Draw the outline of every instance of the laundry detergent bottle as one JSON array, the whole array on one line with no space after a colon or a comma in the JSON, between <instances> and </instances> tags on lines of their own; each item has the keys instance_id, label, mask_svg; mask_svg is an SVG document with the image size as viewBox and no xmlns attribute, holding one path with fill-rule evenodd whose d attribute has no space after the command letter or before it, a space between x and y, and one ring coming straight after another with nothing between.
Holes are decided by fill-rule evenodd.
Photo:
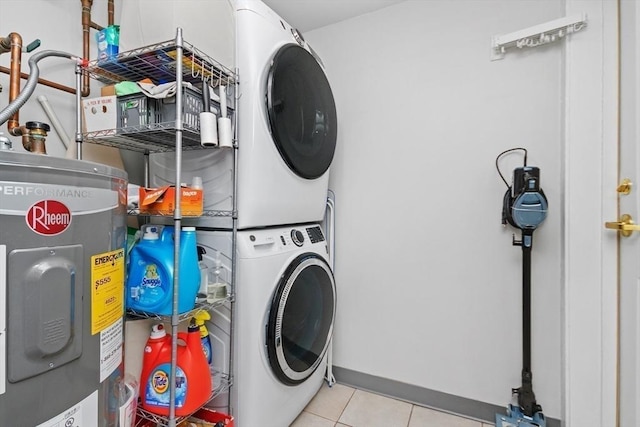
<instances>
[{"instance_id":1,"label":"laundry detergent bottle","mask_svg":"<svg viewBox=\"0 0 640 427\"><path fill-rule=\"evenodd\" d=\"M152 369L157 365L159 360L164 360L168 357L170 361L171 355L171 335L167 333L163 324L153 324L150 335L145 346L142 361L140 392L144 397L144 388L146 380L150 375Z\"/></svg>"},{"instance_id":2,"label":"laundry detergent bottle","mask_svg":"<svg viewBox=\"0 0 640 427\"><path fill-rule=\"evenodd\" d=\"M201 344L199 327L192 322L187 333L182 332L178 333L178 340L175 382L175 416L186 416L192 414L210 399L212 390L211 374ZM145 410L161 415L168 415L170 404L171 336L158 331L155 325L148 340L143 358L143 365L141 373L140 388L141 405Z\"/></svg>"},{"instance_id":3,"label":"laundry detergent bottle","mask_svg":"<svg viewBox=\"0 0 640 427\"><path fill-rule=\"evenodd\" d=\"M143 227L142 238L131 249L127 272L126 289L127 293L126 300L127 309L158 315L171 315L173 310L174 276L174 241L175 231L173 226L156 226L148 225ZM200 276L196 244L196 233L194 227L183 227L180 234L179 285L178 310L180 314L194 309L196 296L200 285Z\"/></svg>"}]
</instances>

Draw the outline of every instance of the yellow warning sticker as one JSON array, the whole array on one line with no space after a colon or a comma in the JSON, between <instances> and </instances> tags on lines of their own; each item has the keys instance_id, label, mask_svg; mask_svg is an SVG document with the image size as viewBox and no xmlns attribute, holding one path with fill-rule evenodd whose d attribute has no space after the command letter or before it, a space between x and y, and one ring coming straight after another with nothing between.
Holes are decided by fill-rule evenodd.
<instances>
[{"instance_id":1,"label":"yellow warning sticker","mask_svg":"<svg viewBox=\"0 0 640 427\"><path fill-rule=\"evenodd\" d=\"M97 334L123 317L124 311L124 292L125 258L124 249L120 249L113 251L96 255L91 257L91 331L92 335Z\"/></svg>"}]
</instances>

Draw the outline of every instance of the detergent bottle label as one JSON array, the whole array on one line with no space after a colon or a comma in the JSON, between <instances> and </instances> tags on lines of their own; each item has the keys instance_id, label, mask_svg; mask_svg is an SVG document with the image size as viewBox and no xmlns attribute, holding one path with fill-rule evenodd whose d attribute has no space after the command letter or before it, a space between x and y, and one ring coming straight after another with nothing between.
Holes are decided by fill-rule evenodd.
<instances>
[{"instance_id":1,"label":"detergent bottle label","mask_svg":"<svg viewBox=\"0 0 640 427\"><path fill-rule=\"evenodd\" d=\"M204 354L207 361L210 364L212 360L212 357L210 343L208 340L208 336L205 338L201 339L201 343Z\"/></svg>"},{"instance_id":2,"label":"detergent bottle label","mask_svg":"<svg viewBox=\"0 0 640 427\"><path fill-rule=\"evenodd\" d=\"M155 369L147 380L145 397L147 405L162 407L170 407L170 401L169 379L171 366L168 362L160 365ZM175 407L180 408L185 405L185 401L187 386L187 379L185 373L180 367L176 367Z\"/></svg>"},{"instance_id":3,"label":"detergent bottle label","mask_svg":"<svg viewBox=\"0 0 640 427\"><path fill-rule=\"evenodd\" d=\"M165 297L165 291L162 278L159 273L159 269L157 265L149 262L145 267L145 271L135 292L136 297L133 296L134 292L132 292L132 298L136 298L142 306L147 305L154 305L156 304Z\"/></svg>"}]
</instances>

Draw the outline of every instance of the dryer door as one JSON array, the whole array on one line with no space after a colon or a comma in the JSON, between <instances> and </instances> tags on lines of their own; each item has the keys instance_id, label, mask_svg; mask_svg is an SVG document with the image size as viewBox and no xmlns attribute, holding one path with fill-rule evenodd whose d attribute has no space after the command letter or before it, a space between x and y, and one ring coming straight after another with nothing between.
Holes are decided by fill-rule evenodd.
<instances>
[{"instance_id":1,"label":"dryer door","mask_svg":"<svg viewBox=\"0 0 640 427\"><path fill-rule=\"evenodd\" d=\"M335 149L337 133L337 118L334 100L328 81L322 68L313 56L308 51L297 45L289 44L281 48L273 58L267 81L267 109L271 133L275 144L280 154L290 169L299 176L306 179L314 179L323 175L331 164Z\"/></svg>"},{"instance_id":2,"label":"dryer door","mask_svg":"<svg viewBox=\"0 0 640 427\"><path fill-rule=\"evenodd\" d=\"M289 266L283 275L272 300L267 327L267 346L269 361L273 372L282 383L289 385L295 385L304 381L313 374L320 364L325 354L331 337L335 312L336 297L335 284L332 272L326 261L316 254L307 253L297 257Z\"/></svg>"}]
</instances>

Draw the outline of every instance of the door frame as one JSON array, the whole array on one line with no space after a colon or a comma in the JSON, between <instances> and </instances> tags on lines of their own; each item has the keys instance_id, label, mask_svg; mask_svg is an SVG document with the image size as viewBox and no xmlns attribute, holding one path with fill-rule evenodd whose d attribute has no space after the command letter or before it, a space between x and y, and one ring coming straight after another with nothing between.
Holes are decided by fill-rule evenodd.
<instances>
[{"instance_id":1,"label":"door frame","mask_svg":"<svg viewBox=\"0 0 640 427\"><path fill-rule=\"evenodd\" d=\"M618 402L620 426L637 426L640 422L640 408L638 404L640 397L640 326L639 322L640 308L640 290L639 286L640 267L637 261L640 257L640 236L636 232L629 238L619 238L619 282L618 286L619 328L619 341ZM620 161L618 180L628 178L636 185L640 179L640 155L637 142L640 128L640 84L638 84L640 58L638 38L640 34L640 5L634 1L620 1L620 56L621 63L620 74ZM629 194L619 194L619 215L628 214L637 217L640 213L640 194L635 187Z\"/></svg>"},{"instance_id":2,"label":"door frame","mask_svg":"<svg viewBox=\"0 0 640 427\"><path fill-rule=\"evenodd\" d=\"M566 44L564 69L565 75L564 143L563 236L563 381L563 425L568 427L589 426L617 426L617 238L615 234L606 232L603 223L617 217L617 201L616 197L618 145L618 2L609 0L565 0L566 16L586 12L588 23L586 29L571 36Z\"/></svg>"}]
</instances>

